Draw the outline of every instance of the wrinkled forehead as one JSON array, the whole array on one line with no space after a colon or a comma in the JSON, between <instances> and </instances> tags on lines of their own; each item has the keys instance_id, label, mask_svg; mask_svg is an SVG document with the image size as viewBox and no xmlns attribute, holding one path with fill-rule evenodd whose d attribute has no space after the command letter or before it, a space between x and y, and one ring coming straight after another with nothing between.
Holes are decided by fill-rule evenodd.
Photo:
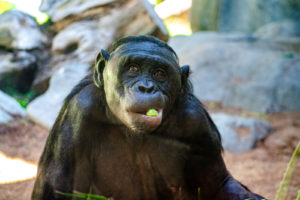
<instances>
[{"instance_id":1,"label":"wrinkled forehead","mask_svg":"<svg viewBox=\"0 0 300 200\"><path fill-rule=\"evenodd\" d=\"M152 42L128 42L130 43L125 43L119 46L112 54L112 56L117 55L120 57L136 57L143 58L147 59L160 60L169 64L173 66L179 67L177 56L169 49L165 47L160 46Z\"/></svg>"}]
</instances>

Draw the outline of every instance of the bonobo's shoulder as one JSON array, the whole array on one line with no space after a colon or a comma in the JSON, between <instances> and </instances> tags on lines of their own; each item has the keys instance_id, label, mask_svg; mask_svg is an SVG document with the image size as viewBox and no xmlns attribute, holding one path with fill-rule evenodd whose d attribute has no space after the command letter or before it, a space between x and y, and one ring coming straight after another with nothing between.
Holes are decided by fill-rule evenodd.
<instances>
[{"instance_id":1,"label":"bonobo's shoulder","mask_svg":"<svg viewBox=\"0 0 300 200\"><path fill-rule=\"evenodd\" d=\"M92 82L91 84L87 84L80 87L82 88L77 88L75 87L68 97L66 99L65 104L69 105L68 106L68 109L75 110L77 111L75 112L79 112L84 115L88 114L92 114L95 111L101 112L102 105L104 104L102 96L103 96L101 89L97 88Z\"/></svg>"},{"instance_id":2,"label":"bonobo's shoulder","mask_svg":"<svg viewBox=\"0 0 300 200\"><path fill-rule=\"evenodd\" d=\"M200 127L203 131L203 129L207 129L210 126L208 117L203 105L202 104L194 95L190 94L183 96L177 101L172 110L172 111L168 117L168 122L170 124L166 126L173 126L172 124L176 125L179 129L182 129L189 132L198 132Z\"/></svg>"},{"instance_id":3,"label":"bonobo's shoulder","mask_svg":"<svg viewBox=\"0 0 300 200\"><path fill-rule=\"evenodd\" d=\"M91 84L86 86L75 96L76 102L78 107L85 109L91 109L96 106L97 106L97 103L100 103L101 97L100 99L101 94L101 90L94 85L95 84Z\"/></svg>"},{"instance_id":4,"label":"bonobo's shoulder","mask_svg":"<svg viewBox=\"0 0 300 200\"><path fill-rule=\"evenodd\" d=\"M206 111L204 105L192 94L188 94L181 102L181 108L185 115L189 116L189 120L195 119L196 120L201 120L201 118L206 118Z\"/></svg>"},{"instance_id":5,"label":"bonobo's shoulder","mask_svg":"<svg viewBox=\"0 0 300 200\"><path fill-rule=\"evenodd\" d=\"M180 108L177 112L181 113L180 117L182 124L186 124L187 126L192 127L193 130L200 130L206 132L210 132L212 131L216 133L218 138L219 138L219 134L217 129L210 116L206 110L204 105L192 94L189 94L183 98L180 104Z\"/></svg>"},{"instance_id":6,"label":"bonobo's shoulder","mask_svg":"<svg viewBox=\"0 0 300 200\"><path fill-rule=\"evenodd\" d=\"M221 147L221 137L219 132L216 126L210 116L205 107L193 94L189 95L184 104L185 110L186 115L187 115L186 119L192 121L189 123L192 123L196 129L201 130L205 132L209 132L213 140L217 145L219 147Z\"/></svg>"}]
</instances>

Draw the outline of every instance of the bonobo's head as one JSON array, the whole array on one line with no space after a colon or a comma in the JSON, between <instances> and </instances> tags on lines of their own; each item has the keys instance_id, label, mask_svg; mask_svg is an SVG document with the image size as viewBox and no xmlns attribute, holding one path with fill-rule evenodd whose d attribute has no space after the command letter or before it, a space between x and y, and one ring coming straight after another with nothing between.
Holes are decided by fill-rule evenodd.
<instances>
[{"instance_id":1,"label":"bonobo's head","mask_svg":"<svg viewBox=\"0 0 300 200\"><path fill-rule=\"evenodd\" d=\"M104 88L107 104L112 113L124 124L130 129L137 133L145 133L153 131L162 123L162 119L167 116L177 97L183 90L182 86L186 86L189 70L189 66L179 67L177 55L167 44L153 37L147 36L139 36L135 37L127 37L119 40L110 47L108 52L101 50L97 57L94 75L95 84L100 88ZM146 114L149 109L155 109L158 113L152 117Z\"/></svg>"}]
</instances>

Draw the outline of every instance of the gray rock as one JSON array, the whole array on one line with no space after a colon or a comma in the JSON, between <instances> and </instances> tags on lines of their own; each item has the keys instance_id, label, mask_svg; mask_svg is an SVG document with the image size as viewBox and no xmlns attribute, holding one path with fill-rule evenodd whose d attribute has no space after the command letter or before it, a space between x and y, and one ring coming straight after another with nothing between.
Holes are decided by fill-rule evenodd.
<instances>
[{"instance_id":1,"label":"gray rock","mask_svg":"<svg viewBox=\"0 0 300 200\"><path fill-rule=\"evenodd\" d=\"M25 51L21 51L9 52L1 50L0 51L0 89L14 89L19 91L26 92L30 87L33 79L34 73L37 68L37 61L36 56L32 54Z\"/></svg>"},{"instance_id":2,"label":"gray rock","mask_svg":"<svg viewBox=\"0 0 300 200\"><path fill-rule=\"evenodd\" d=\"M75 22L71 24L57 34L53 39L51 53L52 51L52 57L49 63L44 66L44 68L39 71L35 79L34 84L34 88L40 88L45 86L49 79L56 71L70 63L70 61L74 63L79 63L87 65L93 65L95 59L98 52L102 49L106 49L113 40L116 29L112 26L106 28L104 24L107 18L103 18L101 22L95 21L83 21Z\"/></svg>"},{"instance_id":3,"label":"gray rock","mask_svg":"<svg viewBox=\"0 0 300 200\"><path fill-rule=\"evenodd\" d=\"M112 37L111 36L115 34L114 29L107 27L108 28L103 27L96 21L82 21L73 23L63 30L56 35L53 40L52 47L52 52L54 52L54 62L58 63L64 60L70 60L77 61L83 63L92 63L95 58L97 53L99 52L101 48L106 49L112 41Z\"/></svg>"},{"instance_id":4,"label":"gray rock","mask_svg":"<svg viewBox=\"0 0 300 200\"><path fill-rule=\"evenodd\" d=\"M13 71L18 71L36 62L36 58L31 54L25 51L17 51L13 53L8 52L0 50L0 74L1 74Z\"/></svg>"},{"instance_id":5,"label":"gray rock","mask_svg":"<svg viewBox=\"0 0 300 200\"><path fill-rule=\"evenodd\" d=\"M226 106L230 106L241 107L250 110L261 112L266 112L289 111L300 110L300 60L295 48L298 44L291 45L280 42L278 43L270 41L260 40L251 36L243 34L220 34L206 32L208 33L197 33L189 37L179 37L171 38L169 43L175 50L178 54L182 65L189 64L192 72L191 78L194 88L195 95L200 99L206 101L216 101L221 102Z\"/></svg>"},{"instance_id":6,"label":"gray rock","mask_svg":"<svg viewBox=\"0 0 300 200\"><path fill-rule=\"evenodd\" d=\"M0 110L4 111L8 114L12 116L19 116L24 117L26 116L26 112L24 108L22 108L18 102L14 99L0 90Z\"/></svg>"},{"instance_id":7,"label":"gray rock","mask_svg":"<svg viewBox=\"0 0 300 200\"><path fill-rule=\"evenodd\" d=\"M64 18L70 15L74 15L79 14L84 11L90 8L107 4L112 2L116 0L71 0L73 1L65 0L43 0L40 6L40 10L46 12L51 18L51 20L55 22Z\"/></svg>"},{"instance_id":8,"label":"gray rock","mask_svg":"<svg viewBox=\"0 0 300 200\"><path fill-rule=\"evenodd\" d=\"M39 26L34 19L34 18L20 11L16 10L12 10L4 13L0 15L0 45L5 47L9 49L21 49L25 50L37 48L43 48L47 41L47 37L41 30Z\"/></svg>"},{"instance_id":9,"label":"gray rock","mask_svg":"<svg viewBox=\"0 0 300 200\"><path fill-rule=\"evenodd\" d=\"M70 61L93 65L96 55L102 48L105 49L114 41L118 38L129 35L139 35L143 34L154 35L164 40L168 38L166 30L162 22L157 16L152 7L147 0L127 0L118 2L114 1L108 4L104 3L99 6L93 7L77 15L70 16L56 22L51 28L58 32L53 41L51 52L52 55L50 61L43 68L39 70L32 86L41 90L48 85L49 79L53 73L66 63ZM60 2L56 1L52 4L53 1L44 1L49 3L50 9ZM64 8L69 6L73 8L77 1L74 0L75 4L67 2ZM81 1L83 4L89 1Z\"/></svg>"},{"instance_id":10,"label":"gray rock","mask_svg":"<svg viewBox=\"0 0 300 200\"><path fill-rule=\"evenodd\" d=\"M245 118L236 116L232 116L222 113L215 114L210 115L218 128L222 138L222 144L224 148L230 151L235 153L239 153L244 151L251 150L254 146L256 142L263 139L270 133L272 129L270 125L265 121L259 119L253 118Z\"/></svg>"},{"instance_id":11,"label":"gray rock","mask_svg":"<svg viewBox=\"0 0 300 200\"><path fill-rule=\"evenodd\" d=\"M50 85L48 90L42 95L38 97L30 103L27 107L27 111L28 117L37 123L42 125L48 128L51 128L63 104L65 98L71 90L86 74L90 65L70 62L72 63L65 63L65 66L59 69L52 77L50 81Z\"/></svg>"},{"instance_id":12,"label":"gray rock","mask_svg":"<svg viewBox=\"0 0 300 200\"><path fill-rule=\"evenodd\" d=\"M13 121L13 117L8 114L4 111L0 109L0 124L3 124Z\"/></svg>"}]
</instances>

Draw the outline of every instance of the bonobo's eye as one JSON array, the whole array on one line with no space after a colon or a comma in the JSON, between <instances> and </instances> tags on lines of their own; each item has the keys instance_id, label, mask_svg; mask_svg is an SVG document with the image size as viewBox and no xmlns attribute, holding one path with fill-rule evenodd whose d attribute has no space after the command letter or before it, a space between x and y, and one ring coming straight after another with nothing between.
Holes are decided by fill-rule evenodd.
<instances>
[{"instance_id":1,"label":"bonobo's eye","mask_svg":"<svg viewBox=\"0 0 300 200\"><path fill-rule=\"evenodd\" d=\"M161 69L158 69L154 71L153 76L156 80L161 81L165 81L167 77L167 74L165 70Z\"/></svg>"},{"instance_id":2,"label":"bonobo's eye","mask_svg":"<svg viewBox=\"0 0 300 200\"><path fill-rule=\"evenodd\" d=\"M128 72L135 74L141 73L140 72L140 67L136 64L129 64L127 70L128 68Z\"/></svg>"}]
</instances>

